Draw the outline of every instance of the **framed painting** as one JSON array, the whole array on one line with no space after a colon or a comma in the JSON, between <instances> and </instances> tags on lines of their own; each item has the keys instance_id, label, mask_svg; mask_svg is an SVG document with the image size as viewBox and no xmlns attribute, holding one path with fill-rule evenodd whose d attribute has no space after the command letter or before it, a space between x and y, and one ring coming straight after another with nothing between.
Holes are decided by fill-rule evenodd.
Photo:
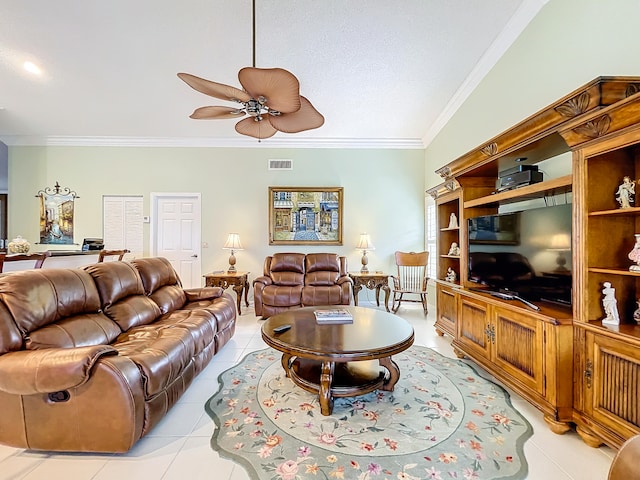
<instances>
[{"instance_id":1,"label":"framed painting","mask_svg":"<svg viewBox=\"0 0 640 480\"><path fill-rule=\"evenodd\" d=\"M343 205L343 187L269 187L269 245L342 245Z\"/></svg>"},{"instance_id":2,"label":"framed painting","mask_svg":"<svg viewBox=\"0 0 640 480\"><path fill-rule=\"evenodd\" d=\"M57 181L54 187L48 187L39 191L36 195L40 200L40 244L60 244L64 245L73 244L74 230L74 202L78 195L67 187L61 187Z\"/></svg>"}]
</instances>

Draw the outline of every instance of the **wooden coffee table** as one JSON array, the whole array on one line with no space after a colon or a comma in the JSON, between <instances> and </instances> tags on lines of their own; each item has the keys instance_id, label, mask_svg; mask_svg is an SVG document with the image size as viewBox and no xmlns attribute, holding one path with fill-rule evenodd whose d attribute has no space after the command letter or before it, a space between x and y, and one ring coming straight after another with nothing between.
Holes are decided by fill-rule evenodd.
<instances>
[{"instance_id":1,"label":"wooden coffee table","mask_svg":"<svg viewBox=\"0 0 640 480\"><path fill-rule=\"evenodd\" d=\"M353 324L318 324L313 313L315 309L338 308L334 307L308 307L290 310L268 318L262 326L262 337L268 345L283 353L281 362L286 374L295 384L308 391L318 393L322 415L330 415L333 407L333 399L337 397L350 397L365 394L377 389L392 391L400 376L400 370L391 357L409 348L414 342L414 328L402 318L387 312L362 307L340 306L353 314ZM292 325L290 329L282 333L274 333L273 329L286 324Z\"/></svg>"}]
</instances>

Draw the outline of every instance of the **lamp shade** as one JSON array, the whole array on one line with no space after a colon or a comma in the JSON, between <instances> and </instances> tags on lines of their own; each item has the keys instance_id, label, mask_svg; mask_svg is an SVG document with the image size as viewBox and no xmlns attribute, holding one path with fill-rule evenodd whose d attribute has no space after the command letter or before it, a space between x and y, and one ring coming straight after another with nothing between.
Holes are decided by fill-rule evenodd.
<instances>
[{"instance_id":1,"label":"lamp shade","mask_svg":"<svg viewBox=\"0 0 640 480\"><path fill-rule=\"evenodd\" d=\"M552 250L571 250L571 240L569 235L565 233L561 233L559 234L554 234L551 238L550 247L548 247Z\"/></svg>"},{"instance_id":2,"label":"lamp shade","mask_svg":"<svg viewBox=\"0 0 640 480\"><path fill-rule=\"evenodd\" d=\"M369 234L365 233L361 233L359 241L356 247L356 249L363 250L375 250L375 246L372 243Z\"/></svg>"},{"instance_id":3,"label":"lamp shade","mask_svg":"<svg viewBox=\"0 0 640 480\"><path fill-rule=\"evenodd\" d=\"M235 233L229 233L228 237L223 247L223 249L237 250L237 251L242 250L244 250L240 241L240 239L239 234Z\"/></svg>"}]
</instances>

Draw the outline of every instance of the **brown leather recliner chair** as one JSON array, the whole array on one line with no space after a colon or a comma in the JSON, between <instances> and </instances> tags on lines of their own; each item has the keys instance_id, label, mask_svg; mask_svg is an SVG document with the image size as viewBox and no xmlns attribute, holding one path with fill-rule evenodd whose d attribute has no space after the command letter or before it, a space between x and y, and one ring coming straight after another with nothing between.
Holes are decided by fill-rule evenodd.
<instances>
[{"instance_id":1,"label":"brown leather recliner chair","mask_svg":"<svg viewBox=\"0 0 640 480\"><path fill-rule=\"evenodd\" d=\"M303 254L299 253L277 253L272 256L266 257L262 276L255 279L253 283L254 289L254 302L256 315L266 318L285 310L304 306L327 305L349 305L351 297L352 281L347 272L347 259L336 254L326 253Z\"/></svg>"}]
</instances>

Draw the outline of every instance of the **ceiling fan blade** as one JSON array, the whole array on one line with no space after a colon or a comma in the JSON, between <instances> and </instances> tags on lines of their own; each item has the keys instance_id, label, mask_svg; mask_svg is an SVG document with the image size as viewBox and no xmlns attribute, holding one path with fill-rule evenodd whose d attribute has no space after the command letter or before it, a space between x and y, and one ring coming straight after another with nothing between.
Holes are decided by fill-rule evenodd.
<instances>
[{"instance_id":1,"label":"ceiling fan blade","mask_svg":"<svg viewBox=\"0 0 640 480\"><path fill-rule=\"evenodd\" d=\"M178 73L177 76L194 89L200 92L215 98L242 103L249 101L251 98L247 92L231 86L211 81L186 73Z\"/></svg>"},{"instance_id":2,"label":"ceiling fan blade","mask_svg":"<svg viewBox=\"0 0 640 480\"><path fill-rule=\"evenodd\" d=\"M296 133L307 130L318 128L324 124L324 118L305 97L301 96L301 107L297 112L283 114L278 116L270 116L269 119L274 128L285 133Z\"/></svg>"},{"instance_id":3,"label":"ceiling fan blade","mask_svg":"<svg viewBox=\"0 0 640 480\"><path fill-rule=\"evenodd\" d=\"M238 133L260 139L272 137L277 131L271 124L266 117L259 121L254 117L249 117L242 120L236 124L235 129Z\"/></svg>"},{"instance_id":4,"label":"ceiling fan blade","mask_svg":"<svg viewBox=\"0 0 640 480\"><path fill-rule=\"evenodd\" d=\"M240 70L238 74L239 81L245 90L256 100L261 96L266 97L266 104L269 108L285 113L289 113L297 111L300 107L299 82L297 78L291 73L281 68L263 69L252 67L245 67Z\"/></svg>"},{"instance_id":5,"label":"ceiling fan blade","mask_svg":"<svg viewBox=\"0 0 640 480\"><path fill-rule=\"evenodd\" d=\"M238 118L246 113L242 110L231 107L217 106L206 106L196 109L190 116L190 118L195 119L209 119L232 118Z\"/></svg>"}]
</instances>

